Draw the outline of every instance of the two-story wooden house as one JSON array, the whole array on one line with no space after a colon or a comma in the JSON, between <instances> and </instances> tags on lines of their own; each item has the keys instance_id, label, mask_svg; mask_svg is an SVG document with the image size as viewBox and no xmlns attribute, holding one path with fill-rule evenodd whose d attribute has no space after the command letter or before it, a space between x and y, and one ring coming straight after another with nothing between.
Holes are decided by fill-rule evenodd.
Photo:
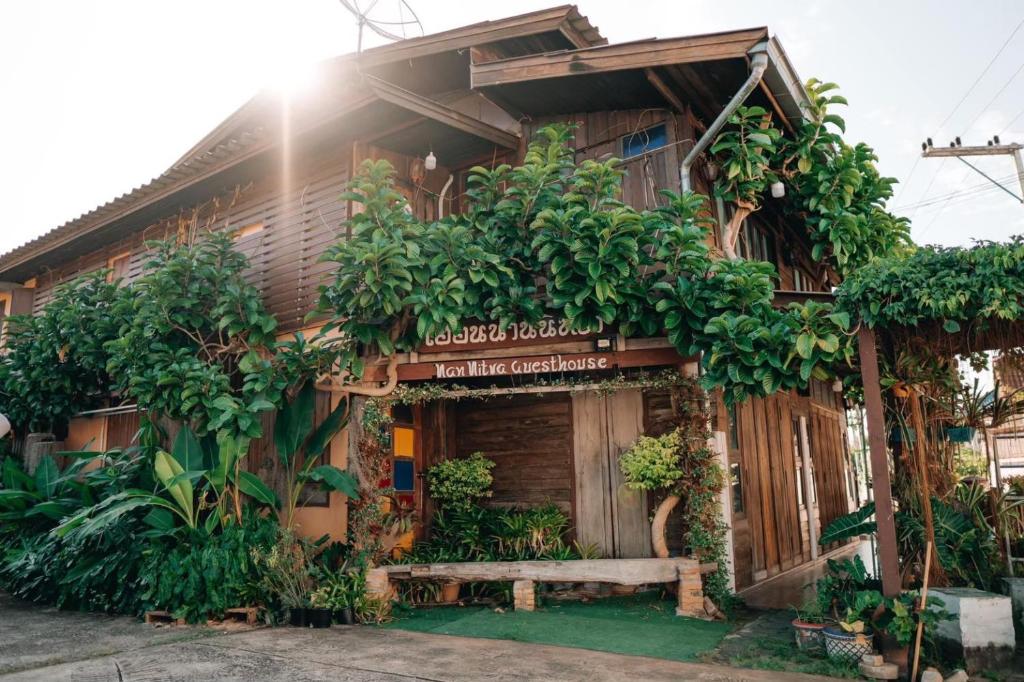
<instances>
[{"instance_id":1,"label":"two-story wooden house","mask_svg":"<svg viewBox=\"0 0 1024 682\"><path fill-rule=\"evenodd\" d=\"M139 276L146 258L144 240L169 237L197 226L232 232L252 265L251 276L286 333L303 328L328 265L318 261L326 246L345 236L340 225L352 208L338 197L355 167L365 158L390 159L415 212L426 220L459 211L468 168L520 160L531 134L548 121L576 122L576 158L622 157L626 172L623 201L650 209L660 201L658 189L688 186L710 195L716 172L705 156L686 158L733 99L768 108L783 128L798 126L804 115L805 91L778 41L764 28L610 45L574 6L563 6L402 41L322 63L316 89L290 98L266 91L254 97L198 143L160 177L0 257L1 304L7 312L31 312L46 304L56 284L105 266L129 282ZM649 499L624 487L616 459L641 433L665 429L666 392L637 388L615 392L518 390L530 378L669 367L696 372L696 358L680 358L664 339L601 338L570 333L555 321L539 329L515 328L497 336L473 327L401 357L400 380L418 382L451 378L509 389L500 400L439 400L396 413L396 485L422 510L429 504L419 474L436 459L482 451L496 462L494 503L527 505L551 501L571 514L579 541L596 544L607 556L650 556ZM816 383L807 394L783 393L713 413L731 483L726 501L737 588L742 588L812 559L813 531L848 510L844 406L831 385ZM743 256L771 261L779 271L778 289L788 292L825 291L833 280L810 260L808 241L800 225L788 223L770 204L747 221L740 245ZM91 440L96 449L128 444L139 420L132 406L116 406L75 420L68 438L70 448ZM336 496L300 517L310 533L344 532L345 501ZM329 455L335 464L345 464L347 442L339 438ZM273 445L260 441L249 456L257 467ZM727 206L712 205L717 220L727 220Z\"/></svg>"}]
</instances>

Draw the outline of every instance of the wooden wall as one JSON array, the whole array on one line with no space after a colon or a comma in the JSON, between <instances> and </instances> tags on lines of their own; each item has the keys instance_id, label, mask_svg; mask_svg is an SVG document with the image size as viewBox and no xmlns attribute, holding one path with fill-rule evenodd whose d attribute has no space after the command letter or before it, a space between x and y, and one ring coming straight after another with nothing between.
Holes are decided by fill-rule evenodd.
<instances>
[{"instance_id":1,"label":"wooden wall","mask_svg":"<svg viewBox=\"0 0 1024 682\"><path fill-rule=\"evenodd\" d=\"M454 439L450 450L457 457L465 457L479 451L495 462L493 492L490 504L513 506L534 506L550 502L572 515L574 503L572 446L573 406L567 394L522 395L453 403L454 417L450 422L449 437Z\"/></svg>"}]
</instances>

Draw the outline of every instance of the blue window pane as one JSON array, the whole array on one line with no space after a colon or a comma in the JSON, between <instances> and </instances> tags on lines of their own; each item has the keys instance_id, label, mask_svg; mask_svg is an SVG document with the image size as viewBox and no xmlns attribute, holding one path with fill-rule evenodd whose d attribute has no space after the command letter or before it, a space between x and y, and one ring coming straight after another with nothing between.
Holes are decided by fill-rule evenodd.
<instances>
[{"instance_id":1,"label":"blue window pane","mask_svg":"<svg viewBox=\"0 0 1024 682\"><path fill-rule=\"evenodd\" d=\"M664 147L668 144L667 135L667 129L665 125L661 124L624 137L622 141L623 147L623 158L627 159L659 148Z\"/></svg>"},{"instance_id":2,"label":"blue window pane","mask_svg":"<svg viewBox=\"0 0 1024 682\"><path fill-rule=\"evenodd\" d=\"M394 487L396 491L403 492L407 492L414 491L414 481L415 477L414 470L414 460L410 459L397 458L393 460L393 471Z\"/></svg>"}]
</instances>

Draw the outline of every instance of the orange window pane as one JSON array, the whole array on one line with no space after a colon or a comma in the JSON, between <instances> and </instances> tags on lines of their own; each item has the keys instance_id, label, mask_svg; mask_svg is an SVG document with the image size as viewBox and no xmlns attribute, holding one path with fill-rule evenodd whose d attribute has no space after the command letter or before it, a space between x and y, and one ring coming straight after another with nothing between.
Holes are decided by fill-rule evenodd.
<instances>
[{"instance_id":1,"label":"orange window pane","mask_svg":"<svg viewBox=\"0 0 1024 682\"><path fill-rule=\"evenodd\" d=\"M410 458L414 456L414 430L410 428L397 426L393 429L393 439L394 455L397 457L406 457Z\"/></svg>"}]
</instances>

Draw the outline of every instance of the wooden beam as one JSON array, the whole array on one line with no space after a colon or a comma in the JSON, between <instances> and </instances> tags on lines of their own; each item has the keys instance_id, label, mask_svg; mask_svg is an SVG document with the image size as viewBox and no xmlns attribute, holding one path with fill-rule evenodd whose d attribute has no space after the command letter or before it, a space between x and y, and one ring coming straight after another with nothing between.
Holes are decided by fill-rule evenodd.
<instances>
[{"instance_id":1,"label":"wooden beam","mask_svg":"<svg viewBox=\"0 0 1024 682\"><path fill-rule=\"evenodd\" d=\"M466 133L491 142L506 149L518 149L520 137L490 125L480 120L389 83L373 76L363 76L371 91L378 97L383 100Z\"/></svg>"},{"instance_id":2,"label":"wooden beam","mask_svg":"<svg viewBox=\"0 0 1024 682\"><path fill-rule=\"evenodd\" d=\"M895 528L885 427L875 335L873 331L862 323L858 332L858 342L868 430L872 473L872 488L875 501L879 559L883 594L888 597L897 596L901 590L898 548Z\"/></svg>"},{"instance_id":3,"label":"wooden beam","mask_svg":"<svg viewBox=\"0 0 1024 682\"><path fill-rule=\"evenodd\" d=\"M665 582L676 582L679 578L679 568L698 568L698 560L691 558L646 559L610 559L554 561L468 562L464 563L396 565L382 566L392 578L444 578L463 581L493 581L530 580L544 582L605 582L626 585L636 585Z\"/></svg>"},{"instance_id":4,"label":"wooden beam","mask_svg":"<svg viewBox=\"0 0 1024 682\"><path fill-rule=\"evenodd\" d=\"M535 80L697 62L744 58L752 47L768 35L765 28L733 32L662 40L649 40L570 51L513 58L471 66L471 87L475 88Z\"/></svg>"},{"instance_id":5,"label":"wooden beam","mask_svg":"<svg viewBox=\"0 0 1024 682\"><path fill-rule=\"evenodd\" d=\"M927 158L955 157L964 156L980 156L1013 155L1019 150L1024 149L1024 146L1017 144L1009 144L1005 145L944 147L930 147L922 153L922 157Z\"/></svg>"},{"instance_id":6,"label":"wooden beam","mask_svg":"<svg viewBox=\"0 0 1024 682\"><path fill-rule=\"evenodd\" d=\"M648 80L674 109L681 114L685 113L686 107L660 76L651 68L643 69Z\"/></svg>"}]
</instances>

